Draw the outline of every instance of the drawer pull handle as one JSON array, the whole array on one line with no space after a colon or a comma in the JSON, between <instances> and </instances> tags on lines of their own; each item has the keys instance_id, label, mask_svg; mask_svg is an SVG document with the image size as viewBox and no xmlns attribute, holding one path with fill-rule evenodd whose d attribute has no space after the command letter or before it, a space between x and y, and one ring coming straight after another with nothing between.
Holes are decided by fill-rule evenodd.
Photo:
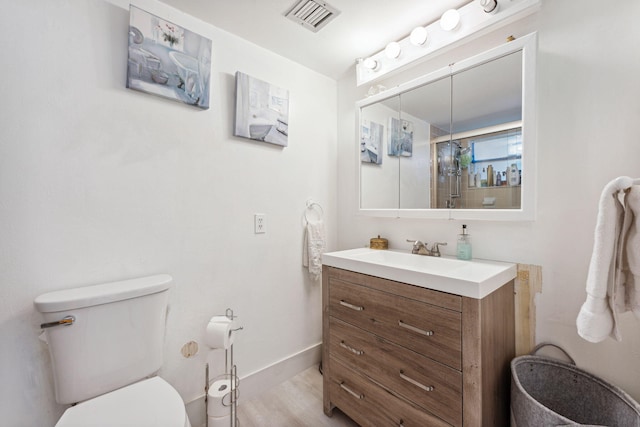
<instances>
[{"instance_id":1,"label":"drawer pull handle","mask_svg":"<svg viewBox=\"0 0 640 427\"><path fill-rule=\"evenodd\" d=\"M340 305L344 306L351 309L358 311L363 311L364 309L365 308L361 306L357 306L344 301L345 300L340 300Z\"/></svg>"},{"instance_id":2,"label":"drawer pull handle","mask_svg":"<svg viewBox=\"0 0 640 427\"><path fill-rule=\"evenodd\" d=\"M343 381L341 384L340 382L340 387L347 392L353 396L358 399L363 399L364 397L364 395L363 394L359 394L351 390L351 389L344 385Z\"/></svg>"},{"instance_id":3,"label":"drawer pull handle","mask_svg":"<svg viewBox=\"0 0 640 427\"><path fill-rule=\"evenodd\" d=\"M434 335L434 331L427 331L413 326L403 322L401 319L398 324L401 327L412 331L426 336L430 336Z\"/></svg>"},{"instance_id":4,"label":"drawer pull handle","mask_svg":"<svg viewBox=\"0 0 640 427\"><path fill-rule=\"evenodd\" d=\"M358 350L344 343L346 342L342 341L341 340L340 346L345 349L357 355L363 355L364 353L364 351L360 350Z\"/></svg>"},{"instance_id":5,"label":"drawer pull handle","mask_svg":"<svg viewBox=\"0 0 640 427\"><path fill-rule=\"evenodd\" d=\"M428 392L434 391L435 387L431 386L426 386L415 380L405 375L404 376L404 371L401 370L399 376L404 380Z\"/></svg>"}]
</instances>

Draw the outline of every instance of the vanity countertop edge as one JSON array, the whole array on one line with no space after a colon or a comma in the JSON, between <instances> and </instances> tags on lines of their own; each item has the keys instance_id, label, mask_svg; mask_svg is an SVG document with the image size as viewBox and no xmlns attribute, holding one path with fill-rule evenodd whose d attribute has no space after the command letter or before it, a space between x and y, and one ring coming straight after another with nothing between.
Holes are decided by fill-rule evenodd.
<instances>
[{"instance_id":1,"label":"vanity countertop edge","mask_svg":"<svg viewBox=\"0 0 640 427\"><path fill-rule=\"evenodd\" d=\"M408 266L385 260L373 260L367 258L375 258L381 252L387 252L366 247L325 253L321 256L323 265L373 276L466 297L477 299L482 299L517 277L517 264L498 261L477 259L466 261L458 260L452 257L443 256L443 258L425 257L425 263L434 263L440 262L452 264L451 270L443 273L430 272L428 267L420 267L421 256L402 251L391 250L387 251L397 258L410 257L420 257L415 259L410 259L414 265Z\"/></svg>"}]
</instances>

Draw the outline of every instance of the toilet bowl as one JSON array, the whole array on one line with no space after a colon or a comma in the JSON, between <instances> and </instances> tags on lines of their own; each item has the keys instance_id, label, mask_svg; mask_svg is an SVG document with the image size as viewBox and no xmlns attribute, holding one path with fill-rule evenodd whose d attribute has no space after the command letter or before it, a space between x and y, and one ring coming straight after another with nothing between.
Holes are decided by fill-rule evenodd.
<instances>
[{"instance_id":1,"label":"toilet bowl","mask_svg":"<svg viewBox=\"0 0 640 427\"><path fill-rule=\"evenodd\" d=\"M153 377L108 393L78 404L67 409L55 427L113 427L117 426L156 427L191 427L182 399L175 389L160 377Z\"/></svg>"}]
</instances>

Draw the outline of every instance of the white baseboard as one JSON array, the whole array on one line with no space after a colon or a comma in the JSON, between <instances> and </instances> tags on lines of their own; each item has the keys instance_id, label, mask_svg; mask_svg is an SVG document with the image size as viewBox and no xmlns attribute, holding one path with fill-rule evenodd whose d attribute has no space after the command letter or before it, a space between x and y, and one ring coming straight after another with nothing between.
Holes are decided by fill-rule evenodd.
<instances>
[{"instance_id":1,"label":"white baseboard","mask_svg":"<svg viewBox=\"0 0 640 427\"><path fill-rule=\"evenodd\" d=\"M320 362L321 358L321 343L318 343L265 367L240 378L240 395L239 404L258 396L289 379L308 368ZM187 413L193 427L204 426L206 421L204 399L204 395L186 404Z\"/></svg>"}]
</instances>

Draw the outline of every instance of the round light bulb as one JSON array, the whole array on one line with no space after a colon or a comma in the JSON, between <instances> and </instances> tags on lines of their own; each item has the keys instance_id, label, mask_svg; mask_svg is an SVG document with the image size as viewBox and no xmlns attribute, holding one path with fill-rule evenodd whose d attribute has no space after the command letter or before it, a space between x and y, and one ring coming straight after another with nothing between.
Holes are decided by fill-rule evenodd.
<instances>
[{"instance_id":1,"label":"round light bulb","mask_svg":"<svg viewBox=\"0 0 640 427\"><path fill-rule=\"evenodd\" d=\"M390 42L386 47L385 49L385 53L387 57L391 59L395 59L398 58L401 52L401 48L398 42Z\"/></svg>"},{"instance_id":2,"label":"round light bulb","mask_svg":"<svg viewBox=\"0 0 640 427\"><path fill-rule=\"evenodd\" d=\"M460 22L460 15L458 11L454 9L449 9L443 13L442 18L441 16L440 22L441 28L445 31L451 31L455 30L458 26Z\"/></svg>"},{"instance_id":3,"label":"round light bulb","mask_svg":"<svg viewBox=\"0 0 640 427\"><path fill-rule=\"evenodd\" d=\"M410 41L413 45L418 46L424 45L426 41L428 36L426 28L422 27L415 27L417 28L413 29L410 35Z\"/></svg>"},{"instance_id":4,"label":"round light bulb","mask_svg":"<svg viewBox=\"0 0 640 427\"><path fill-rule=\"evenodd\" d=\"M363 62L363 66L368 69L373 70L375 70L378 66L378 61L375 60L375 59L368 57L370 58L366 58Z\"/></svg>"}]
</instances>

